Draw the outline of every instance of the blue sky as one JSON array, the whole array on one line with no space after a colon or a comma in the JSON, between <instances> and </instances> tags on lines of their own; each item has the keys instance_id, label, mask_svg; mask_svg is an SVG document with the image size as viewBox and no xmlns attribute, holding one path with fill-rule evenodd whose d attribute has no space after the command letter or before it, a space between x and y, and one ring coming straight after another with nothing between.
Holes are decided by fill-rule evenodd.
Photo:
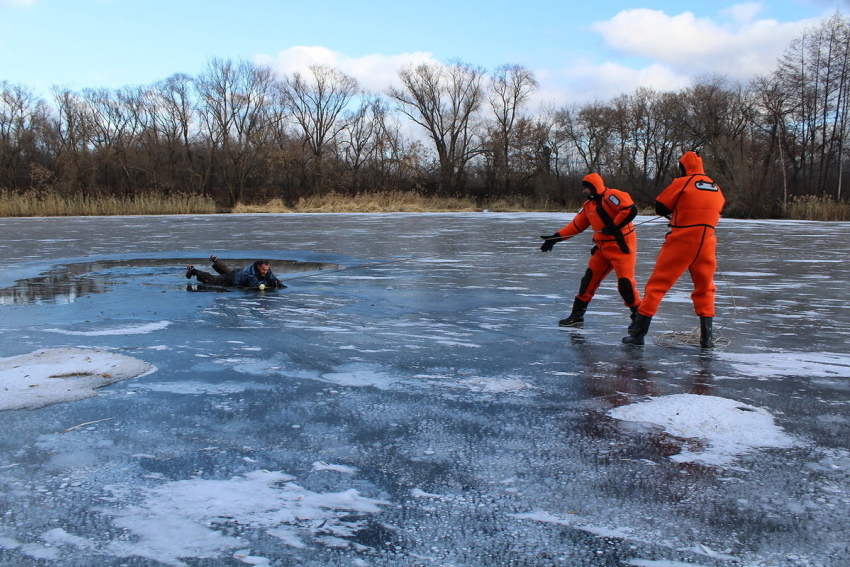
<instances>
[{"instance_id":1,"label":"blue sky","mask_svg":"<svg viewBox=\"0 0 850 567\"><path fill-rule=\"evenodd\" d=\"M723 0L680 2L506 0L430 0L426 2L324 0L320 2L239 0L0 0L0 80L26 85L46 97L52 84L76 89L150 84L176 73L199 74L212 58L250 60L269 65L281 73L290 73L318 62L332 65L357 78L365 89L382 91L395 81L398 68L407 62L459 60L491 70L502 64L520 64L532 70L541 85L536 100L558 104L595 99L605 100L643 85L667 91L682 88L696 75L715 72L741 80L774 69L777 58L793 38L838 10L850 15L850 0L773 0L769 2L734 3Z\"/></svg>"}]
</instances>

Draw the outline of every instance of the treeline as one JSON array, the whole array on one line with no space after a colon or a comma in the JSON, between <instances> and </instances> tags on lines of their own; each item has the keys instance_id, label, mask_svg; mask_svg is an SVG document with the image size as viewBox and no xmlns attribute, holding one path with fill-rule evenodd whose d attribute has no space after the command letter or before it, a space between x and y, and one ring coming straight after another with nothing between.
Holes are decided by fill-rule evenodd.
<instances>
[{"instance_id":1,"label":"treeline","mask_svg":"<svg viewBox=\"0 0 850 567\"><path fill-rule=\"evenodd\" d=\"M728 197L727 217L781 217L795 198L846 200L845 178L850 100L850 22L839 12L788 45L774 72L741 85L717 76L702 77L691 87L676 93L642 89L609 100L532 110L528 104L538 85L532 72L522 66L504 65L491 72L460 61L406 67L399 72L400 85L380 94L361 91L356 80L335 68L320 65L280 78L270 69L247 61L212 60L198 76L177 74L154 85L78 91L55 86L48 102L24 86L0 82L0 190L13 194L134 197L149 194L190 194L212 198L223 207L280 199L284 204L325 194L354 195L371 192L412 192L426 196L474 198L481 205L504 198L518 198L544 206L573 206L579 199L578 182L589 171L601 172L610 186L629 191L639 203L650 203L676 173L677 160L683 150L696 149Z\"/></svg>"}]
</instances>

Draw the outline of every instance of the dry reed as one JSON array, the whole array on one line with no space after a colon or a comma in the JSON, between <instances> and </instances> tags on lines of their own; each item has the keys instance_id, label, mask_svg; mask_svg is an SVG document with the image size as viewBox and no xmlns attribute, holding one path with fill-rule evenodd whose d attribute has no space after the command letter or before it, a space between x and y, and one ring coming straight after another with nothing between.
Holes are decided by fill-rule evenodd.
<instances>
[{"instance_id":1,"label":"dry reed","mask_svg":"<svg viewBox=\"0 0 850 567\"><path fill-rule=\"evenodd\" d=\"M838 202L829 196L821 197L811 195L794 198L785 210L786 217L790 219L801 220L834 221L846 221L850 220L850 204L843 202Z\"/></svg>"},{"instance_id":2,"label":"dry reed","mask_svg":"<svg viewBox=\"0 0 850 567\"><path fill-rule=\"evenodd\" d=\"M397 192L363 193L353 196L347 196L335 193L299 199L292 207L286 207L279 198L262 205L253 205L237 204L231 211L235 213L364 213L391 212L455 212L480 210L470 198L425 197L416 193L395 191Z\"/></svg>"},{"instance_id":3,"label":"dry reed","mask_svg":"<svg viewBox=\"0 0 850 567\"><path fill-rule=\"evenodd\" d=\"M465 197L427 197L414 192L393 191L389 192L361 193L354 196L348 196L335 193L299 199L297 203L290 207L284 205L280 199L274 199L262 205L237 204L231 211L235 213L361 213L394 212L473 212L486 210L496 212L562 211L563 207L548 200L542 200L532 197L517 196L498 199L477 204L474 199Z\"/></svg>"},{"instance_id":4,"label":"dry reed","mask_svg":"<svg viewBox=\"0 0 850 567\"><path fill-rule=\"evenodd\" d=\"M213 200L205 196L184 194L163 195L149 194L131 197L109 196L61 196L56 194L31 192L22 194L13 194L5 191L0 194L0 217L63 216L104 216L129 215L203 214L216 213L216 206Z\"/></svg>"},{"instance_id":5,"label":"dry reed","mask_svg":"<svg viewBox=\"0 0 850 567\"><path fill-rule=\"evenodd\" d=\"M477 204L473 198L429 197L413 192L365 192L351 197L333 192L325 195L299 199L293 206L286 206L279 198L260 205L237 204L230 211L234 213L368 213L391 212L471 212L487 210L494 212L574 212L576 208L563 206L548 199L522 196L506 197ZM104 196L61 196L57 194L33 191L22 194L0 191L0 217L150 215L189 214L211 214L217 212L216 204L211 198L199 195L181 194L168 195L148 194L132 197ZM796 198L785 208L785 218L799 220L850 221L850 203L836 201L828 197L805 196ZM655 214L651 208L641 209L641 214Z\"/></svg>"}]
</instances>

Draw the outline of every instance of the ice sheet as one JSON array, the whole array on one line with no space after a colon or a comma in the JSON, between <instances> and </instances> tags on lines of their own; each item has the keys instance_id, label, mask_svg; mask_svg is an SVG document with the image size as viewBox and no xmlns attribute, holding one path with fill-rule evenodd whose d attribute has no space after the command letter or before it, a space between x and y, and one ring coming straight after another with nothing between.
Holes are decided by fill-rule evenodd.
<instances>
[{"instance_id":1,"label":"ice sheet","mask_svg":"<svg viewBox=\"0 0 850 567\"><path fill-rule=\"evenodd\" d=\"M654 339L696 327L687 274L666 297L642 349L621 345L629 317L610 275L590 305L583 328L559 329L585 270L591 242L583 235L542 255L538 236L566 225L572 214L246 215L0 220L0 291L2 295L0 397L0 506L0 565L7 566L229 565L518 566L658 567L747 565L834 566L850 565L850 432L847 286L850 281L850 224L729 220L720 223L716 332L727 340L714 352ZM281 275L289 287L273 294L188 292L185 264L203 266L211 253L241 261L268 257L275 267L294 260L299 268ZM666 231L663 220L639 217L638 283L641 289Z\"/></svg>"}]
</instances>

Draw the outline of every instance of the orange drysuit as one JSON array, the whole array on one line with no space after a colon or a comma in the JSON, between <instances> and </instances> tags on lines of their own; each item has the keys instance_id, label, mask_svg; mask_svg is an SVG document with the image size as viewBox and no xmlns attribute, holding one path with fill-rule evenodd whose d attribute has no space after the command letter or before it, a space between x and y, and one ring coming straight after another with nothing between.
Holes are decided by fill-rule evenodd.
<instances>
[{"instance_id":1,"label":"orange drysuit","mask_svg":"<svg viewBox=\"0 0 850 567\"><path fill-rule=\"evenodd\" d=\"M662 299L666 293L686 270L690 271L695 290L691 295L696 314L701 317L715 317L715 293L714 274L716 270L716 242L715 231L725 200L719 187L704 172L702 159L694 152L688 151L679 160L683 176L675 179L656 199L656 211L659 215L671 217L670 231L667 235L660 251L653 271L645 287L644 298L637 312L647 316L654 316Z\"/></svg>"},{"instance_id":2,"label":"orange drysuit","mask_svg":"<svg viewBox=\"0 0 850 567\"><path fill-rule=\"evenodd\" d=\"M581 282L579 293L575 296L582 301L589 303L604 279L613 268L618 278L618 290L627 306L638 306L641 302L635 279L635 272L637 241L632 220L636 214L636 208L632 199L627 192L605 187L602 177L595 172L584 177L583 185L591 189L591 195L571 222L556 233L565 239L573 237L590 227L594 230L593 241L595 245L588 264L588 268Z\"/></svg>"}]
</instances>

